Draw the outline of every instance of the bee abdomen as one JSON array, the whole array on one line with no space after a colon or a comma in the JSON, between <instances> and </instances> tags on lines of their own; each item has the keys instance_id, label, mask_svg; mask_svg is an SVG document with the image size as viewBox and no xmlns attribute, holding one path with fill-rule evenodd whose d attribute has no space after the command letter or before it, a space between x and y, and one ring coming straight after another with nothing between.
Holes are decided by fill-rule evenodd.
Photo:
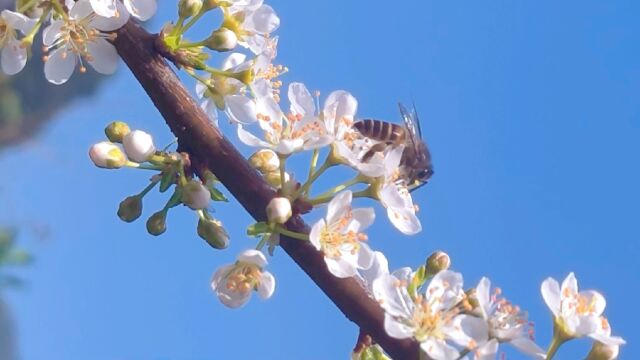
<instances>
[{"instance_id":1,"label":"bee abdomen","mask_svg":"<svg viewBox=\"0 0 640 360\"><path fill-rule=\"evenodd\" d=\"M399 143L403 141L405 133L403 127L399 125L379 120L366 119L357 122L353 124L353 127L364 136L375 140L393 143Z\"/></svg>"}]
</instances>

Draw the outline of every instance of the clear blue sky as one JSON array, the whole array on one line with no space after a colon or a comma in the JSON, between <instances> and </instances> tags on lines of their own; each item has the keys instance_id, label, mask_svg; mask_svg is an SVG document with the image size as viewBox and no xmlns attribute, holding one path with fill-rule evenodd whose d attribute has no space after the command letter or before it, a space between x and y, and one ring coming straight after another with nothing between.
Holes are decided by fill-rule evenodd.
<instances>
[{"instance_id":1,"label":"clear blue sky","mask_svg":"<svg viewBox=\"0 0 640 360\"><path fill-rule=\"evenodd\" d=\"M608 299L607 314L615 332L630 342L622 350L622 359L640 358L637 342L638 257L640 194L640 41L640 4L636 1L516 1L466 2L419 1L387 2L351 1L275 1L271 2L282 18L279 60L291 69L284 81L301 81L325 94L334 89L348 89L360 100L359 115L398 120L396 101L414 99L421 115L423 131L432 149L436 173L431 183L416 194L425 231L414 237L401 236L381 217L372 230L372 246L386 252L393 267L420 264L432 250L443 249L452 256L455 269L463 273L468 287L475 286L482 275L489 276L510 299L529 311L542 346L547 346L551 333L550 316L538 292L541 281L548 276L560 278L575 270L582 287L599 289ZM20 242L35 251L38 262L23 274L31 286L6 296L17 321L22 355L25 360L206 359L254 358L275 359L346 359L358 332L281 250L268 267L277 277L276 294L267 302L253 300L241 310L226 310L209 290L209 277L218 266L232 261L238 252L254 243L242 235L251 220L237 204L219 206L217 212L232 236L231 248L223 252L210 250L195 234L195 215L180 207L171 214L168 233L156 239L146 234L143 221L125 225L114 216L119 200L142 189L149 173L130 171L102 171L91 166L85 151L101 137L104 124L119 118L153 133L161 144L171 139L165 124L123 65L97 98L69 107L31 143L2 154L0 165L3 170L0 221L20 224L30 219L50 225L53 237L42 243L24 231ZM558 359L579 359L590 345L585 340L573 342L561 349ZM172 1L162 1L163 9L151 27L155 29L172 14ZM158 209L164 198L151 195L145 204L147 215ZM509 359L521 358L509 352Z\"/></svg>"}]
</instances>

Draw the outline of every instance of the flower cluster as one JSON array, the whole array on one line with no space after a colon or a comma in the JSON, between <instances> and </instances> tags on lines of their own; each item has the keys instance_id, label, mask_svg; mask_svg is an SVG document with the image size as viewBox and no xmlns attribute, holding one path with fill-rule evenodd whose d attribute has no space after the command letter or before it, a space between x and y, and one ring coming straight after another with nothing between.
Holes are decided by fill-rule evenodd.
<instances>
[{"instance_id":1,"label":"flower cluster","mask_svg":"<svg viewBox=\"0 0 640 360\"><path fill-rule=\"evenodd\" d=\"M46 54L43 58L45 76L51 83L60 84L66 83L78 66L81 72L85 72L87 63L96 71L103 74L112 74L116 69L118 58L115 48L110 42L115 36L114 31L125 25L131 15L143 21L149 19L156 11L157 5L156 0L68 0L61 2L57 0L49 1L30 1L16 11L4 10L0 16L0 49L2 53L2 71L9 75L13 75L21 71L25 65L36 35L43 26L48 23L42 33L42 40Z\"/></svg>"},{"instance_id":2,"label":"flower cluster","mask_svg":"<svg viewBox=\"0 0 640 360\"><path fill-rule=\"evenodd\" d=\"M197 229L197 234L215 249L225 249L229 244L229 238L220 221L212 217L208 210L211 201L227 201L223 194L216 188L217 180L210 172L204 173L205 183L193 178L188 155L176 152L158 151L150 134L140 130L131 130L127 124L122 122L113 122L106 127L105 132L109 141L103 141L92 145L89 151L89 156L97 167L109 169L116 169L124 167L160 171L151 178L150 184L139 193L128 197L121 202L118 211L119 218L126 222L132 222L138 219L142 213L142 200L154 187L159 186L159 191L163 193L174 186L173 194L162 209L149 217L147 221L147 231L151 234L156 236L166 232L166 220L168 211L172 208L182 204L195 211L199 218Z\"/></svg>"}]
</instances>

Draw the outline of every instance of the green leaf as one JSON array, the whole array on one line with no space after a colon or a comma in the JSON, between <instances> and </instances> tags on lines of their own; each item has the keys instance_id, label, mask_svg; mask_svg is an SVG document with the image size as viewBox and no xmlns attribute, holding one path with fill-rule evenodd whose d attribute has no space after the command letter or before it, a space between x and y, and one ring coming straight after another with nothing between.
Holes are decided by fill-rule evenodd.
<instances>
[{"instance_id":1,"label":"green leaf","mask_svg":"<svg viewBox=\"0 0 640 360\"><path fill-rule=\"evenodd\" d=\"M164 171L160 182L160 192L163 193L167 191L175 182L177 170L174 166Z\"/></svg>"}]
</instances>

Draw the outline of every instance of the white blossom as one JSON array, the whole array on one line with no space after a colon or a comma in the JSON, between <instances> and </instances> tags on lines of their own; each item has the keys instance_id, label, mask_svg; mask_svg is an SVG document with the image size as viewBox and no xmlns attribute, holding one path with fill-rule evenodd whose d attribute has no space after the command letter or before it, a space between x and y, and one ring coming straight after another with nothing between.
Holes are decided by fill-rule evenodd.
<instances>
[{"instance_id":1,"label":"white blossom","mask_svg":"<svg viewBox=\"0 0 640 360\"><path fill-rule=\"evenodd\" d=\"M191 180L184 186L182 196L182 202L192 210L197 210L206 209L210 202L211 198L211 194L207 187L203 185L200 181L195 180Z\"/></svg>"},{"instance_id":2,"label":"white blossom","mask_svg":"<svg viewBox=\"0 0 640 360\"><path fill-rule=\"evenodd\" d=\"M263 0L243 0L239 1L229 1L232 5L228 7L224 8L224 17L223 26L235 32L238 38L238 43L242 46L250 49L253 53L257 54L261 53L267 44L269 39L269 34L275 31L279 26L280 20L272 7L263 3Z\"/></svg>"},{"instance_id":3,"label":"white blossom","mask_svg":"<svg viewBox=\"0 0 640 360\"><path fill-rule=\"evenodd\" d=\"M116 30L124 25L128 19L128 13L123 13L118 16L110 18L100 16L94 13L89 0L80 0L70 9L68 17L53 21L43 32L43 44L50 53L47 57L44 70L46 78L53 84L63 84L70 78L79 60L81 64L81 71L85 71L83 60L87 62L98 72L104 74L112 74L116 69L119 57L114 46L108 40L113 36L105 33Z\"/></svg>"},{"instance_id":4,"label":"white blossom","mask_svg":"<svg viewBox=\"0 0 640 360\"><path fill-rule=\"evenodd\" d=\"M335 196L328 205L327 216L314 224L309 235L311 244L318 250L323 251L325 262L330 272L337 277L343 278L355 276L358 269L368 269L373 263L373 253L364 241L368 238L362 231L372 224L375 218L375 214L372 208L363 208L353 209L351 205L352 197L352 191L344 191Z\"/></svg>"},{"instance_id":5,"label":"white blossom","mask_svg":"<svg viewBox=\"0 0 640 360\"><path fill-rule=\"evenodd\" d=\"M268 204L266 209L267 217L269 221L277 224L283 224L287 222L292 215L292 208L290 200L284 197L274 197Z\"/></svg>"},{"instance_id":6,"label":"white blossom","mask_svg":"<svg viewBox=\"0 0 640 360\"><path fill-rule=\"evenodd\" d=\"M577 281L574 273L570 273L563 281L562 286L553 278L548 278L541 284L541 293L547 305L553 314L556 325L563 334L575 338L587 336L607 345L619 345L625 343L622 338L615 336L610 336L611 331L607 320L602 315L606 306L606 299L598 292L593 290L579 291Z\"/></svg>"},{"instance_id":7,"label":"white blossom","mask_svg":"<svg viewBox=\"0 0 640 360\"><path fill-rule=\"evenodd\" d=\"M29 18L20 13L7 10L3 10L0 14L0 39L1 63L2 71L8 75L14 75L20 72L26 64L28 56L27 48L23 45L21 41L17 39L17 31L21 32L24 36L32 30L36 24L37 20Z\"/></svg>"},{"instance_id":8,"label":"white blossom","mask_svg":"<svg viewBox=\"0 0 640 360\"><path fill-rule=\"evenodd\" d=\"M459 359L460 353L453 344L473 350L480 344L486 343L488 336L488 329L484 320L468 315L461 314L458 305L464 298L462 275L445 269L434 276L423 294L417 294L412 297L407 290L408 282L412 279L406 270L396 275L392 274L384 275L374 280L373 288L374 296L385 312L385 330L392 337L400 339L415 338L420 344L422 350L431 358L435 360Z\"/></svg>"},{"instance_id":9,"label":"white blossom","mask_svg":"<svg viewBox=\"0 0 640 360\"><path fill-rule=\"evenodd\" d=\"M242 252L238 257L236 263L223 266L215 272L211 281L211 288L223 304L231 308L236 308L245 304L249 299L252 291L257 291L259 296L263 299L267 299L271 297L275 288L275 279L271 273L262 270L267 264L267 260L263 253L257 250L249 249Z\"/></svg>"},{"instance_id":10,"label":"white blossom","mask_svg":"<svg viewBox=\"0 0 640 360\"><path fill-rule=\"evenodd\" d=\"M237 113L242 113L244 118L255 119L264 133L264 140L261 139L244 129L242 125L238 125L238 135L241 141L248 145L258 147L271 149L282 155L288 155L295 152L323 147L329 144L331 140L313 114L289 113L286 117L273 96L265 95L253 100L246 99L242 105L236 109ZM309 93L305 86L299 83L291 83L289 92L292 109L304 110L303 103ZM231 114L240 122L241 117Z\"/></svg>"},{"instance_id":11,"label":"white blossom","mask_svg":"<svg viewBox=\"0 0 640 360\"><path fill-rule=\"evenodd\" d=\"M529 329L529 324L526 313L522 312L519 307L500 297L500 290L497 288L493 294L490 293L491 284L489 278L483 277L480 281L476 288L476 296L478 303L480 314L487 323L489 331L489 337L494 339L479 347L480 355L476 354L476 358L481 359L485 356L494 360L498 349L498 343L507 342L524 353L534 358L545 359L545 351L536 344L533 340L533 329Z\"/></svg>"}]
</instances>

